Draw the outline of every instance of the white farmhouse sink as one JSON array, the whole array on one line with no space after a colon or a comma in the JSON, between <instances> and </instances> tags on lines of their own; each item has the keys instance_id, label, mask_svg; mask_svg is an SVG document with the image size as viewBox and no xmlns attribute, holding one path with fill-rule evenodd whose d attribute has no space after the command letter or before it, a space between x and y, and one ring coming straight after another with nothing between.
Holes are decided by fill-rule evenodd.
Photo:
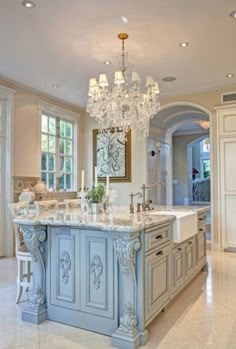
<instances>
[{"instance_id":1,"label":"white farmhouse sink","mask_svg":"<svg viewBox=\"0 0 236 349\"><path fill-rule=\"evenodd\" d=\"M198 230L198 221L197 214L196 212L176 211L172 210L174 211L157 211L151 212L148 214L155 215L169 215L176 216L176 218L173 223L173 242L178 243L183 241L197 234Z\"/></svg>"}]
</instances>

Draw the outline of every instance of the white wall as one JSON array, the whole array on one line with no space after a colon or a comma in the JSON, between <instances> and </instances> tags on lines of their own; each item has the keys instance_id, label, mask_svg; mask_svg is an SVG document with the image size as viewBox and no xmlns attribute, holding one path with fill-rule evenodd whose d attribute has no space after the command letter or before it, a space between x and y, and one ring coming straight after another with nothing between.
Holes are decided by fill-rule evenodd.
<instances>
[{"instance_id":1,"label":"white wall","mask_svg":"<svg viewBox=\"0 0 236 349\"><path fill-rule=\"evenodd\" d=\"M131 165L131 173L132 177L130 183L111 183L111 188L116 189L118 193L117 204L124 205L128 205L130 201L129 193L134 192L140 191L140 188L143 183L147 183L147 140L138 140L133 132L131 135L131 156L132 160ZM85 185L91 187L93 183L93 134L92 130L98 128L97 124L89 115L84 115L83 125L84 125L83 133L83 137L82 162L85 172Z\"/></svg>"},{"instance_id":2,"label":"white wall","mask_svg":"<svg viewBox=\"0 0 236 349\"><path fill-rule=\"evenodd\" d=\"M192 163L193 167L199 171L199 176L198 174L197 178L199 177L200 179L200 173L201 169L200 164L200 142L197 143L192 146Z\"/></svg>"},{"instance_id":3,"label":"white wall","mask_svg":"<svg viewBox=\"0 0 236 349\"><path fill-rule=\"evenodd\" d=\"M40 139L40 126L38 104L39 106L39 99L46 102L73 112L78 114L78 119L82 112L80 108L77 108L51 97L43 95L37 92L21 87L16 84L0 79L0 84L15 90L14 99L14 114L13 118L14 128L14 140L13 167L14 169L13 176L39 177L40 173L40 159L39 155Z\"/></svg>"},{"instance_id":4,"label":"white wall","mask_svg":"<svg viewBox=\"0 0 236 349\"><path fill-rule=\"evenodd\" d=\"M146 184L152 184L156 182L157 182L157 155L156 153L153 157L151 154L152 149L153 151L157 152L156 145L157 141L155 139L149 138L148 141L148 183ZM150 190L148 194L149 194L148 198L152 200L153 204L156 204L157 202L157 188L155 187L151 190Z\"/></svg>"}]
</instances>

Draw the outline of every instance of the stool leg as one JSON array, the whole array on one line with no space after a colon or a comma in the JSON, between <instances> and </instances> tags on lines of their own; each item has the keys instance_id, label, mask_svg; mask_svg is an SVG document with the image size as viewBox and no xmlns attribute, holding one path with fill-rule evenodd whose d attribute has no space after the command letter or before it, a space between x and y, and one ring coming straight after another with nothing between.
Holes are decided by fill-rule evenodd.
<instances>
[{"instance_id":1,"label":"stool leg","mask_svg":"<svg viewBox=\"0 0 236 349\"><path fill-rule=\"evenodd\" d=\"M23 280L23 261L22 261L18 259L18 268L17 285L17 291L16 304L18 304L22 295L23 289L23 285L22 287L21 283Z\"/></svg>"},{"instance_id":2,"label":"stool leg","mask_svg":"<svg viewBox=\"0 0 236 349\"><path fill-rule=\"evenodd\" d=\"M32 262L28 261L26 263L26 269L27 279L27 283L30 284L31 278L31 263ZM27 293L29 290L29 286L27 286L26 291Z\"/></svg>"}]
</instances>

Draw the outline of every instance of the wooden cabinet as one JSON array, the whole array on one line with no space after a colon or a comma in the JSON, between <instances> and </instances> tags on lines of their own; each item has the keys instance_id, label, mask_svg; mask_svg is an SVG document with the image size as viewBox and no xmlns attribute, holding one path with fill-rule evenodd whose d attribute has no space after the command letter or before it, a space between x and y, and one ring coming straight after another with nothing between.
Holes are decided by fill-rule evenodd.
<instances>
[{"instance_id":1,"label":"wooden cabinet","mask_svg":"<svg viewBox=\"0 0 236 349\"><path fill-rule=\"evenodd\" d=\"M100 231L82 230L70 227L50 227L48 234L48 257L46 269L47 277L47 311L49 320L54 320L71 325L83 328L88 328L94 331L110 335L114 332L118 325L117 263L114 263L114 252L111 235Z\"/></svg>"},{"instance_id":2,"label":"wooden cabinet","mask_svg":"<svg viewBox=\"0 0 236 349\"><path fill-rule=\"evenodd\" d=\"M236 169L236 163L235 159L236 149L236 104L232 105L227 105L216 108L217 112L217 142L219 145L217 148L218 173L217 178L219 178L219 190L218 194L219 200L218 204L219 210L217 217L218 217L219 241L222 241L222 245L223 249L232 248L236 248L236 217L235 213L236 199L236 184L234 176Z\"/></svg>"},{"instance_id":3,"label":"wooden cabinet","mask_svg":"<svg viewBox=\"0 0 236 349\"><path fill-rule=\"evenodd\" d=\"M81 233L81 279L83 283L81 290L81 310L85 312L110 318L113 318L114 313L113 310L114 278L114 273L117 271L113 270L113 261L114 257L112 239L108 234L100 232L99 237L96 231L82 230Z\"/></svg>"},{"instance_id":4,"label":"wooden cabinet","mask_svg":"<svg viewBox=\"0 0 236 349\"><path fill-rule=\"evenodd\" d=\"M173 248L172 253L172 295L175 295L195 273L196 257L196 252L195 237L189 239L183 243L178 245Z\"/></svg>"},{"instance_id":5,"label":"wooden cabinet","mask_svg":"<svg viewBox=\"0 0 236 349\"><path fill-rule=\"evenodd\" d=\"M193 237L186 242L185 247L185 267L186 279L188 279L192 277L195 271L195 264L196 259L195 254L196 249L195 246L195 238Z\"/></svg>"},{"instance_id":6,"label":"wooden cabinet","mask_svg":"<svg viewBox=\"0 0 236 349\"><path fill-rule=\"evenodd\" d=\"M185 278L185 244L180 244L179 246L174 248L172 251L172 293L174 293L184 284Z\"/></svg>"},{"instance_id":7,"label":"wooden cabinet","mask_svg":"<svg viewBox=\"0 0 236 349\"><path fill-rule=\"evenodd\" d=\"M165 306L168 301L170 297L170 268L171 250L169 242L168 244L158 248L155 250L145 258L145 291L146 297L145 318L145 322L152 319Z\"/></svg>"},{"instance_id":8,"label":"wooden cabinet","mask_svg":"<svg viewBox=\"0 0 236 349\"><path fill-rule=\"evenodd\" d=\"M204 266L206 262L206 231L205 226L203 226L199 228L199 232L196 236L196 264L197 268L200 268Z\"/></svg>"},{"instance_id":9,"label":"wooden cabinet","mask_svg":"<svg viewBox=\"0 0 236 349\"><path fill-rule=\"evenodd\" d=\"M75 255L78 256L80 250L80 246L79 238L72 233L70 228L66 227L52 228L52 233L50 236L50 244L51 248L50 261L51 270L50 275L50 282L51 286L50 297L50 302L52 305L61 306L70 309L79 310L80 306L80 296L79 292L74 290L80 290L80 286L79 282L80 278L80 269L75 259Z\"/></svg>"}]
</instances>

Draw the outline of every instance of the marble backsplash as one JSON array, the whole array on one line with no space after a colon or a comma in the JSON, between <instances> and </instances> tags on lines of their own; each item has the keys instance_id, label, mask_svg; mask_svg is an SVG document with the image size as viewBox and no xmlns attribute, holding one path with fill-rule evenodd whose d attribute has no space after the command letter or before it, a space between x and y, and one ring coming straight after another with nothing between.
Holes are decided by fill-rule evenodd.
<instances>
[{"instance_id":1,"label":"marble backsplash","mask_svg":"<svg viewBox=\"0 0 236 349\"><path fill-rule=\"evenodd\" d=\"M16 176L13 176L13 182L14 198L14 202L17 202L20 194L23 190L28 188L29 190L33 190L33 187L36 185L37 181L41 178L37 177ZM45 193L40 193L36 194L36 200L48 200L55 199L59 201L63 201L65 199L71 199L76 198L77 192L49 192Z\"/></svg>"}]
</instances>

